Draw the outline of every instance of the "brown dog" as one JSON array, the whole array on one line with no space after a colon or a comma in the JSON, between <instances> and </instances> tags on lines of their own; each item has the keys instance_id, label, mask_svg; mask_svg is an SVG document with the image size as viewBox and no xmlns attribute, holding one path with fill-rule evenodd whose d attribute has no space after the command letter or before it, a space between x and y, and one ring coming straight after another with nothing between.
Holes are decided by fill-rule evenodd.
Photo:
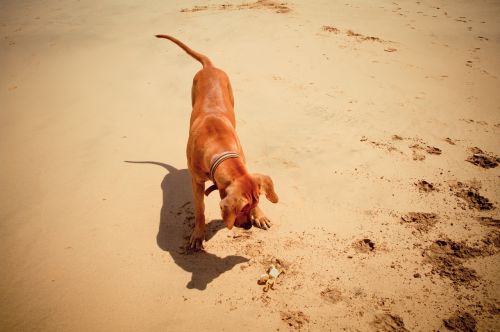
<instances>
[{"instance_id":1,"label":"brown dog","mask_svg":"<svg viewBox=\"0 0 500 332\"><path fill-rule=\"evenodd\" d=\"M192 187L195 205L195 226L190 241L191 248L202 248L205 234L204 191L206 195L215 189L219 190L221 199L220 206L222 217L226 225L230 229L235 225L240 227L249 228L253 224L266 230L271 225L269 220L258 206L259 195L264 193L269 201L277 203L279 198L275 193L272 180L269 176L257 174L248 174L245 165L245 158L235 128L234 101L231 85L228 76L222 70L215 68L207 57L194 51L175 38L167 35L156 35L156 37L168 39L175 43L204 66L194 77L191 94L193 108L191 113L189 137L187 147L187 156L188 166L192 179ZM215 183L205 191L205 184L206 180L211 180Z\"/></svg>"}]
</instances>

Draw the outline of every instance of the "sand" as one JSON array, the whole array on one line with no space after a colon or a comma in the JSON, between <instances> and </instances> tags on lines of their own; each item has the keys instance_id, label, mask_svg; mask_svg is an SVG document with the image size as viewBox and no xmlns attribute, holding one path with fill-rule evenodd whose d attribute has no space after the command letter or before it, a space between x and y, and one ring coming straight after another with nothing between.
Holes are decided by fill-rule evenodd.
<instances>
[{"instance_id":1,"label":"sand","mask_svg":"<svg viewBox=\"0 0 500 332\"><path fill-rule=\"evenodd\" d=\"M494 166L500 153L500 56L500 4L496 1L288 1L284 2L192 1L1 1L0 13L0 331L227 331L231 330L376 331L496 331L500 325L499 250L500 167ZM157 33L172 34L208 57L233 80L238 128L250 171L271 175L281 202L274 205L262 199L262 206L273 222L271 230L226 229L221 221L216 192L206 200L208 230L205 252L194 253L184 250L193 222L193 205L185 154L190 112L190 83L200 65L169 41L153 38ZM257 281L272 263L285 269L272 290L264 293Z\"/></svg>"}]
</instances>

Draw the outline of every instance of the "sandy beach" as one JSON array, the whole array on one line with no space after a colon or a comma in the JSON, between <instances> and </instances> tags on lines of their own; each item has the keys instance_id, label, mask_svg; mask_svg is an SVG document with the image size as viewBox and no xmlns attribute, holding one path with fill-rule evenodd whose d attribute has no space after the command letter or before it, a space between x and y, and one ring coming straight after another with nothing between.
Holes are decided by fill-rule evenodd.
<instances>
[{"instance_id":1,"label":"sandy beach","mask_svg":"<svg viewBox=\"0 0 500 332\"><path fill-rule=\"evenodd\" d=\"M500 1L383 1L221 1L213 0L179 1L4 1L0 1L0 302L0 331L500 331L500 92ZM169 41L154 38L154 34L171 34L207 57L230 76L234 92L237 129L251 172L271 175L280 201L274 205L262 198L260 204L274 224L269 230L225 228L220 215L218 194L206 198L207 233L204 252L185 250L194 222L194 208L185 154L191 107L191 83L201 65ZM283 272L267 292L256 281L273 265Z\"/></svg>"}]
</instances>

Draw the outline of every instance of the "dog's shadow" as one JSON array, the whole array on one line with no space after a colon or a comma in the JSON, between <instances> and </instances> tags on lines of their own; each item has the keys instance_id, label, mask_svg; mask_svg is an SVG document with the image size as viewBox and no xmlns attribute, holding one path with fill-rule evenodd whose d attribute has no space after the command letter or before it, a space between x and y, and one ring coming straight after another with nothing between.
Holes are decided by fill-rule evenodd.
<instances>
[{"instance_id":1,"label":"dog's shadow","mask_svg":"<svg viewBox=\"0 0 500 332\"><path fill-rule=\"evenodd\" d=\"M159 247L169 253L177 265L186 271L192 273L191 278L186 287L190 289L197 289L202 290L206 289L207 285L223 273L230 270L236 265L248 261L246 257L232 255L222 258L204 251L195 252L188 249L189 238L194 224L194 205L191 186L191 178L187 169L177 169L170 165L158 162L148 161L125 161L129 163L141 163L158 165L164 167L168 172L162 180L161 185L163 196L163 203L160 214L160 223L156 240ZM210 239L221 229L225 227L223 220L213 220L206 225L206 240Z\"/></svg>"}]
</instances>

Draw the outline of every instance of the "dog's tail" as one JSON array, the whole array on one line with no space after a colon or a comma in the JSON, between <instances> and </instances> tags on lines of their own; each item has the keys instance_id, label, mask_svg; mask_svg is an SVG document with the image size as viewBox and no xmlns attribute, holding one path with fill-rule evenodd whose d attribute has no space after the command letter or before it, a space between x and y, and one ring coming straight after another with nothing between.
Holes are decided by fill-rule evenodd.
<instances>
[{"instance_id":1,"label":"dog's tail","mask_svg":"<svg viewBox=\"0 0 500 332\"><path fill-rule=\"evenodd\" d=\"M176 44L189 54L191 56L198 61L205 67L209 66L213 66L209 58L204 55L197 52L193 50L183 43L177 39L171 36L167 35L160 34L155 36L158 38L162 38L170 40Z\"/></svg>"}]
</instances>

